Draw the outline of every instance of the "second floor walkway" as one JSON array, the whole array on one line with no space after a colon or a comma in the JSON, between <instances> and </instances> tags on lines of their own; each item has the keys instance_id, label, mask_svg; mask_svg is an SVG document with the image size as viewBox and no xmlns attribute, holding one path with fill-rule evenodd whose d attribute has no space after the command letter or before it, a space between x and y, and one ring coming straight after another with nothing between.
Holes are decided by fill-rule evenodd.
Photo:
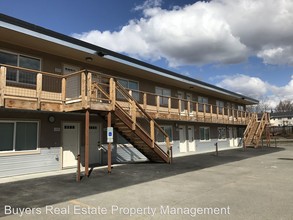
<instances>
[{"instance_id":1,"label":"second floor walkway","mask_svg":"<svg viewBox=\"0 0 293 220\"><path fill-rule=\"evenodd\" d=\"M117 101L127 111L140 117L140 112L135 108L134 101L140 105L149 115L156 119L189 121L209 123L230 124L246 125L252 114L245 111L204 103L200 103L192 100L182 99L174 97L160 95L148 92L128 89L128 93L136 100L131 100L121 92L119 88L123 87L113 76L109 76L101 73L84 70L66 75L60 75L5 65L1 65L0 80L0 107L15 109L37 110L61 112L80 111L87 109L94 111L112 111ZM12 75L20 72L30 73L30 79L25 84L25 78L22 84L9 80Z\"/></svg>"}]
</instances>

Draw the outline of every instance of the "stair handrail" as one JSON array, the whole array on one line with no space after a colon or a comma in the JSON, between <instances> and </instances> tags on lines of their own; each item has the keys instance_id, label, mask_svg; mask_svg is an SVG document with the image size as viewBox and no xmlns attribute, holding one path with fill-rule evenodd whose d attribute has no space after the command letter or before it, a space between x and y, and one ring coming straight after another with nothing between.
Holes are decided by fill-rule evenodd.
<instances>
[{"instance_id":1,"label":"stair handrail","mask_svg":"<svg viewBox=\"0 0 293 220\"><path fill-rule=\"evenodd\" d=\"M251 117L247 126L244 132L244 139L248 137L246 136L249 136L249 134L252 128L254 123L255 123L257 119L257 115L255 112L252 117Z\"/></svg>"},{"instance_id":2,"label":"stair handrail","mask_svg":"<svg viewBox=\"0 0 293 220\"><path fill-rule=\"evenodd\" d=\"M100 85L100 84L95 82L93 83L92 83L94 87L95 88L99 90L103 95L109 99L110 99L110 95L104 91L104 90Z\"/></svg>"},{"instance_id":3,"label":"stair handrail","mask_svg":"<svg viewBox=\"0 0 293 220\"><path fill-rule=\"evenodd\" d=\"M266 124L267 124L268 116L267 118L268 113L264 112L261 118L260 123L255 133L256 137L256 141L255 145L257 146L262 134Z\"/></svg>"},{"instance_id":4,"label":"stair handrail","mask_svg":"<svg viewBox=\"0 0 293 220\"><path fill-rule=\"evenodd\" d=\"M169 152L170 148L170 140L168 135L160 126L144 109L141 106L127 91L116 79L114 79L115 81L116 87L117 87L123 92L123 96L124 95L131 100L134 101L135 104L148 119L153 122L155 127L159 129L165 137L166 141L166 145Z\"/></svg>"}]
</instances>

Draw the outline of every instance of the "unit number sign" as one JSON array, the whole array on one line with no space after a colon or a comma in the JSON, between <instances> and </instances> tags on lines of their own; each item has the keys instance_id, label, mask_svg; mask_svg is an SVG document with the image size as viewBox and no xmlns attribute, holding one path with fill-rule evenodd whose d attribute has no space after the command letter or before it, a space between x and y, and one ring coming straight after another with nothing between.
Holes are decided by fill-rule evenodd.
<instances>
[{"instance_id":1,"label":"unit number sign","mask_svg":"<svg viewBox=\"0 0 293 220\"><path fill-rule=\"evenodd\" d=\"M107 143L113 143L113 127L107 127Z\"/></svg>"}]
</instances>

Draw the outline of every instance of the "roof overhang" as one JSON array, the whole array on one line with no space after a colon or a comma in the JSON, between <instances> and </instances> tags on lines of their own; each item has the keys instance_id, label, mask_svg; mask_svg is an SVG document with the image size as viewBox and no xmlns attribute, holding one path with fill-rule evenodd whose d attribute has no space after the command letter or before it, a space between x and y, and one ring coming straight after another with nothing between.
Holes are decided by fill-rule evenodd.
<instances>
[{"instance_id":1,"label":"roof overhang","mask_svg":"<svg viewBox=\"0 0 293 220\"><path fill-rule=\"evenodd\" d=\"M258 100L209 84L153 65L141 61L82 41L32 24L1 14L0 15L1 41L18 45L24 47L36 50L43 51L43 48L46 48L45 52L51 54L75 60L89 65L85 60L86 56L94 58L90 65L101 67L114 71L121 72L125 74L158 82L163 82L172 86L212 96L216 98L228 100L241 104L248 105L258 104Z\"/></svg>"}]
</instances>

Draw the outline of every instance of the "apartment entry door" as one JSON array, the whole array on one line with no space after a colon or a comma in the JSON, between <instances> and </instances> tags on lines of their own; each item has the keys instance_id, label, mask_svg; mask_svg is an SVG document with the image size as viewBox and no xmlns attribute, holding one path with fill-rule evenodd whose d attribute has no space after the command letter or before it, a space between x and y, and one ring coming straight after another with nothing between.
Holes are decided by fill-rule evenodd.
<instances>
[{"instance_id":1,"label":"apartment entry door","mask_svg":"<svg viewBox=\"0 0 293 220\"><path fill-rule=\"evenodd\" d=\"M229 127L229 139L230 147L234 147L238 145L238 142L236 136L237 138L237 129L234 127Z\"/></svg>"},{"instance_id":2,"label":"apartment entry door","mask_svg":"<svg viewBox=\"0 0 293 220\"><path fill-rule=\"evenodd\" d=\"M81 94L81 78L80 74L75 74L77 75L68 76L70 77L66 78L66 98L79 98L79 97ZM80 70L80 68L75 66L68 65L64 65L63 68L63 74L66 75L67 75L71 74Z\"/></svg>"},{"instance_id":3,"label":"apartment entry door","mask_svg":"<svg viewBox=\"0 0 293 220\"><path fill-rule=\"evenodd\" d=\"M179 151L182 152L187 152L187 147L186 132L186 126L181 126L183 125L179 126Z\"/></svg>"},{"instance_id":4,"label":"apartment entry door","mask_svg":"<svg viewBox=\"0 0 293 220\"><path fill-rule=\"evenodd\" d=\"M80 127L79 123L73 122L64 122L62 126L63 152L62 164L63 168L67 168L74 167L77 165L76 158L79 152L80 146L80 132L79 127Z\"/></svg>"},{"instance_id":5,"label":"apartment entry door","mask_svg":"<svg viewBox=\"0 0 293 220\"><path fill-rule=\"evenodd\" d=\"M194 126L188 126L188 151L196 151L195 137Z\"/></svg>"},{"instance_id":6,"label":"apartment entry door","mask_svg":"<svg viewBox=\"0 0 293 220\"><path fill-rule=\"evenodd\" d=\"M92 164L101 164L101 155L103 152L101 148L100 150L101 144L101 124L99 123L91 123L89 129L89 163Z\"/></svg>"}]
</instances>

